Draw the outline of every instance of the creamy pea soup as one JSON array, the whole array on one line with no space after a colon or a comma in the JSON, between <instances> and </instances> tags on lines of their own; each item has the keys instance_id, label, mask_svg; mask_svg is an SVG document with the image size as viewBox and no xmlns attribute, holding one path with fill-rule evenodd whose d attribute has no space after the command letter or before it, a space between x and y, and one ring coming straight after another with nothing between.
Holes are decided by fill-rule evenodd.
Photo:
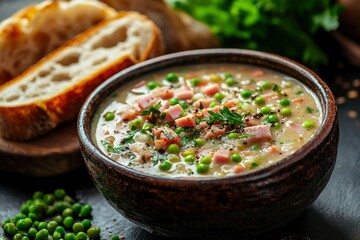
<instances>
[{"instance_id":1,"label":"creamy pea soup","mask_svg":"<svg viewBox=\"0 0 360 240\"><path fill-rule=\"evenodd\" d=\"M311 91L297 80L283 74L266 69L246 65L224 64L213 64L173 68L137 79L109 97L98 113L94 125L95 139L101 150L114 161L133 169L155 175L170 177L192 177L211 176L218 177L232 175L265 167L278 161L298 150L312 137L319 127L322 118L319 104Z\"/></svg>"}]
</instances>

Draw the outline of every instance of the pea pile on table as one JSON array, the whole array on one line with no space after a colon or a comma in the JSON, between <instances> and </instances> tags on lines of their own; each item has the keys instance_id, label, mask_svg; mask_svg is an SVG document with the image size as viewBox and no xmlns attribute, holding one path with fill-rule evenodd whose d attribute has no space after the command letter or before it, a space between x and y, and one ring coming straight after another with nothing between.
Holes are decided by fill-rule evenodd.
<instances>
[{"instance_id":1,"label":"pea pile on table","mask_svg":"<svg viewBox=\"0 0 360 240\"><path fill-rule=\"evenodd\" d=\"M22 204L20 208L20 213L10 218L5 219L2 223L2 227L6 236L10 237L15 240L28 240L32 239L39 240L59 240L57 239L73 240L100 239L100 228L96 226L92 226L91 218L92 206L88 204L84 204L77 202L62 189L57 189L52 193L44 193L40 191L35 192L32 197ZM113 240L119 239L116 235L111 238Z\"/></svg>"}]
</instances>

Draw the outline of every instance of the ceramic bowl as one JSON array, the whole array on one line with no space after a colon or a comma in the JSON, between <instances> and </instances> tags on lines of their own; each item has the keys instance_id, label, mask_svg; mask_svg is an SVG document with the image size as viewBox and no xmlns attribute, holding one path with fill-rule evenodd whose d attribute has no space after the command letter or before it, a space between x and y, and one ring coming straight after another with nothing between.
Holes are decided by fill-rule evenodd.
<instances>
[{"instance_id":1,"label":"ceramic bowl","mask_svg":"<svg viewBox=\"0 0 360 240\"><path fill-rule=\"evenodd\" d=\"M235 235L238 240L252 238L282 227L300 215L315 201L328 182L333 170L336 159L339 134L336 106L333 95L327 85L315 73L303 66L289 59L272 54L254 51L230 49L211 49L189 51L166 55L138 64L119 73L97 88L84 103L78 118L78 131L82 154L87 168L97 188L110 204L125 217L151 233L164 236L188 239L192 238L211 239L228 238ZM291 76L303 83L313 91L319 100L323 115L323 119L319 128L314 137L299 150L277 163L264 168L233 176L218 178L173 179L154 176L130 169L113 161L103 154L95 143L92 132L92 126L94 115L104 100L116 90L121 89L123 84L143 75L176 66L200 64L206 63L230 63L249 64L272 69Z\"/></svg>"}]
</instances>

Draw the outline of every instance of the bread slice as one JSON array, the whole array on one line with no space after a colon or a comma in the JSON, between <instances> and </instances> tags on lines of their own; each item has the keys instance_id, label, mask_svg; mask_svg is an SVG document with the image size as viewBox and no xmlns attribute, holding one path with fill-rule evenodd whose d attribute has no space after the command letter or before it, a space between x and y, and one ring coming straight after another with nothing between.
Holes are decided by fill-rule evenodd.
<instances>
[{"instance_id":1,"label":"bread slice","mask_svg":"<svg viewBox=\"0 0 360 240\"><path fill-rule=\"evenodd\" d=\"M65 1L52 1L48 0L43 2L25 7L14 14L7 19L0 23L0 85L17 76L50 52L90 27L100 22L105 19L115 16L117 11L107 5L100 2L84 0L74 1L69 2Z\"/></svg>"},{"instance_id":2,"label":"bread slice","mask_svg":"<svg viewBox=\"0 0 360 240\"><path fill-rule=\"evenodd\" d=\"M163 0L98 0L105 3L119 11L136 11L147 16L157 24L161 30L164 38L165 51L168 53L196 49L215 48L220 46L218 39L210 30L208 26L194 19L184 12L176 11L172 8Z\"/></svg>"},{"instance_id":3,"label":"bread slice","mask_svg":"<svg viewBox=\"0 0 360 240\"><path fill-rule=\"evenodd\" d=\"M49 131L61 123L75 118L84 100L92 90L109 77L127 67L163 53L162 39L159 28L145 16L134 12L119 12L115 17L104 21L84 32L42 59L18 77L0 86L0 131L4 138L12 140L24 140L36 137Z\"/></svg>"}]
</instances>

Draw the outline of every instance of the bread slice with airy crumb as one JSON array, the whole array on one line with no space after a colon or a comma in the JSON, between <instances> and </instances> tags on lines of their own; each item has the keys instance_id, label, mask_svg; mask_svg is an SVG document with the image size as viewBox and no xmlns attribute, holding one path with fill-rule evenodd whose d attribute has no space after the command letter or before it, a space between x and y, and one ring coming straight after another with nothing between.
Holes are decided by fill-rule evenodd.
<instances>
[{"instance_id":1,"label":"bread slice with airy crumb","mask_svg":"<svg viewBox=\"0 0 360 240\"><path fill-rule=\"evenodd\" d=\"M12 140L26 140L46 133L61 123L75 118L84 100L92 90L109 77L127 67L163 53L162 37L157 26L145 16L134 12L119 12L115 17L104 21L79 35L42 59L18 77L0 86L0 132L4 138Z\"/></svg>"},{"instance_id":2,"label":"bread slice with airy crumb","mask_svg":"<svg viewBox=\"0 0 360 240\"><path fill-rule=\"evenodd\" d=\"M28 6L20 10L2 22L0 24L0 85L17 76L50 52L90 27L108 18L115 16L117 11L107 5L100 2L84 0L72 1L54 1L48 0L40 3Z\"/></svg>"}]
</instances>

